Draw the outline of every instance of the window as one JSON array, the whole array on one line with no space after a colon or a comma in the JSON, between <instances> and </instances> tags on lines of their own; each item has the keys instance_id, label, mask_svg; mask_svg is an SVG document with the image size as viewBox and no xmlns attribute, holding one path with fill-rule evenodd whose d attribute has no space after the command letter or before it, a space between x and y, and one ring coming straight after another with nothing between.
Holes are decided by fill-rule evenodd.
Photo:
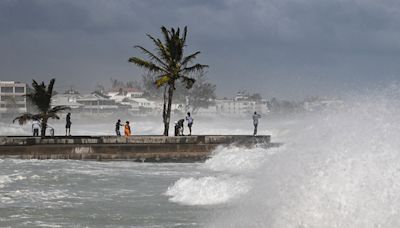
<instances>
[{"instance_id":1,"label":"window","mask_svg":"<svg viewBox=\"0 0 400 228\"><path fill-rule=\"evenodd\" d=\"M13 96L8 95L4 95L2 96L1 97L1 101L9 101L13 99Z\"/></svg>"},{"instance_id":2,"label":"window","mask_svg":"<svg viewBox=\"0 0 400 228\"><path fill-rule=\"evenodd\" d=\"M23 96L15 96L15 101L25 101L25 97Z\"/></svg>"},{"instance_id":3,"label":"window","mask_svg":"<svg viewBox=\"0 0 400 228\"><path fill-rule=\"evenodd\" d=\"M15 87L15 93L25 93L25 87Z\"/></svg>"},{"instance_id":4,"label":"window","mask_svg":"<svg viewBox=\"0 0 400 228\"><path fill-rule=\"evenodd\" d=\"M13 93L13 87L1 87L1 92L4 93Z\"/></svg>"}]
</instances>

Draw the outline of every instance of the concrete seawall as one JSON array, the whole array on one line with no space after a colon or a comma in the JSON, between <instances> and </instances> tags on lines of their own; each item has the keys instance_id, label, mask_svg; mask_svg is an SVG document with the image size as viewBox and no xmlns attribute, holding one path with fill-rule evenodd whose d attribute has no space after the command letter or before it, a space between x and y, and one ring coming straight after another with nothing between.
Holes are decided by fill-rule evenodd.
<instances>
[{"instance_id":1,"label":"concrete seawall","mask_svg":"<svg viewBox=\"0 0 400 228\"><path fill-rule=\"evenodd\" d=\"M219 146L235 145L238 146L251 147L257 144L261 144L266 147L273 146L269 136L222 135L203 135L201 136L184 136L176 137L154 136L132 136L127 138L123 137L109 136L85 136L41 138L35 137L0 136L0 159L8 158L29 159L66 159L89 160L125 160L159 162L188 162L204 160L210 156L211 152Z\"/></svg>"}]
</instances>

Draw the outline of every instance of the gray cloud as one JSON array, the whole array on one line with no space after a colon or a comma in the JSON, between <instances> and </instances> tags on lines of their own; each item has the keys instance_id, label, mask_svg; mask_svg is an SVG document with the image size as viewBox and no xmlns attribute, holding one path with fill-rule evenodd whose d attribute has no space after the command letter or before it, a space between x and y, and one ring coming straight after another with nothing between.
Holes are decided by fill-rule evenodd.
<instances>
[{"instance_id":1,"label":"gray cloud","mask_svg":"<svg viewBox=\"0 0 400 228\"><path fill-rule=\"evenodd\" d=\"M0 4L0 63L0 78L28 81L32 78L47 80L53 76L57 76L57 84L61 89L70 85L76 85L84 89L91 89L99 82L107 83L110 77L116 77L126 80L134 78L139 79L142 71L126 62L130 56L141 54L131 47L137 43L151 48L151 43L146 39L145 33L159 35L159 26L189 26L189 41L188 51L201 50L202 54L198 61L210 65L209 78L217 84L221 95L230 95L239 89L257 90L267 96L295 97L319 94L334 94L344 90L367 86L379 83L386 83L398 79L400 46L400 2L388 0L379 1L365 0L334 0L330 1L312 0L250 0L192 1L176 0L172 1L152 0L147 1L123 0L116 1L98 0L74 1L60 0L56 1L44 0L25 1L21 0L2 0Z\"/></svg>"}]
</instances>

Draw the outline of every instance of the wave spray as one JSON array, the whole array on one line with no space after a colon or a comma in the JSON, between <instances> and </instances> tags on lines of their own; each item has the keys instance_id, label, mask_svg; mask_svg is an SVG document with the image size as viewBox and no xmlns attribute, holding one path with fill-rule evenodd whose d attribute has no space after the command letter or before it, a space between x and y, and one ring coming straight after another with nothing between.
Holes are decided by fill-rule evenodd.
<instances>
[{"instance_id":1,"label":"wave spray","mask_svg":"<svg viewBox=\"0 0 400 228\"><path fill-rule=\"evenodd\" d=\"M400 227L400 90L396 85L381 92L372 92L367 95L351 96L339 107L333 107L328 110L300 117L285 126L286 135L281 137L285 144L278 152L267 154L261 165L251 173L250 190L235 200L231 201L229 209L210 223L208 227L297 227L301 228L318 227Z\"/></svg>"}]
</instances>

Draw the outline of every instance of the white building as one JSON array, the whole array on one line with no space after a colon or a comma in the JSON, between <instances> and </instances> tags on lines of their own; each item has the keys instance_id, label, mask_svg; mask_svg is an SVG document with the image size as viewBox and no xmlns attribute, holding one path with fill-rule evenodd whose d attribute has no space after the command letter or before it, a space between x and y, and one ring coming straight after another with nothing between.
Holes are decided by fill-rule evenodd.
<instances>
[{"instance_id":1,"label":"white building","mask_svg":"<svg viewBox=\"0 0 400 228\"><path fill-rule=\"evenodd\" d=\"M223 99L221 100L217 100L215 101L216 109L217 113L228 114L248 114L254 112L256 109L256 102L254 101L246 101L231 99Z\"/></svg>"},{"instance_id":2,"label":"white building","mask_svg":"<svg viewBox=\"0 0 400 228\"><path fill-rule=\"evenodd\" d=\"M217 113L224 114L235 114L244 115L251 114L256 111L257 113L261 114L265 114L269 112L267 105L267 101L263 99L259 100L254 100L250 99L248 94L244 92L238 92L235 97L236 98L230 99L216 99L215 102L215 110ZM208 109L211 110L213 109Z\"/></svg>"},{"instance_id":3,"label":"white building","mask_svg":"<svg viewBox=\"0 0 400 228\"><path fill-rule=\"evenodd\" d=\"M16 114L23 113L27 112L26 97L25 98L27 87L26 83L22 83L13 81L0 81L0 113L1 117L8 117L12 118Z\"/></svg>"},{"instance_id":4,"label":"white building","mask_svg":"<svg viewBox=\"0 0 400 228\"><path fill-rule=\"evenodd\" d=\"M143 96L143 91L140 90L135 88L120 88L118 89L113 89L107 92L106 91L106 95L110 97L110 99L115 100L120 103L123 99L128 98L139 98Z\"/></svg>"},{"instance_id":5,"label":"white building","mask_svg":"<svg viewBox=\"0 0 400 228\"><path fill-rule=\"evenodd\" d=\"M116 112L119 108L115 101L96 93L91 93L93 94L84 95L76 99L76 103L77 102L83 105L80 110L86 113L111 113Z\"/></svg>"},{"instance_id":6,"label":"white building","mask_svg":"<svg viewBox=\"0 0 400 228\"><path fill-rule=\"evenodd\" d=\"M52 97L52 107L57 106L67 106L71 108L73 111L74 109L76 110L84 106L83 104L77 102L77 99L81 98L81 96L72 96L68 94L57 94Z\"/></svg>"},{"instance_id":7,"label":"white building","mask_svg":"<svg viewBox=\"0 0 400 228\"><path fill-rule=\"evenodd\" d=\"M52 106L68 106L73 110L77 110L83 106L83 104L78 103L77 100L78 99L82 97L77 91L70 89L72 90L68 90L63 94L58 94L53 96L52 99Z\"/></svg>"}]
</instances>

